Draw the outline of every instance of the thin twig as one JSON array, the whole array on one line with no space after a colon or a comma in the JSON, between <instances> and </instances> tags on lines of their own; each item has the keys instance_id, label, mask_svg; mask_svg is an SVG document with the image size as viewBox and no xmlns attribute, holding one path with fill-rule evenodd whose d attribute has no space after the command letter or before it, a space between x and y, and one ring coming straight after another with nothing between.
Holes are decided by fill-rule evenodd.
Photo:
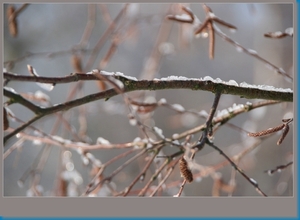
<instances>
[{"instance_id":1,"label":"thin twig","mask_svg":"<svg viewBox=\"0 0 300 220\"><path fill-rule=\"evenodd\" d=\"M197 151L200 151L204 146L206 142L208 137L207 137L209 133L209 129L211 128L212 121L216 111L221 95L220 91L215 94L215 97L212 106L210 110L210 112L205 123L205 126L204 131L200 138L199 139L199 143L198 143L191 148L193 149L197 149Z\"/></svg>"},{"instance_id":2,"label":"thin twig","mask_svg":"<svg viewBox=\"0 0 300 220\"><path fill-rule=\"evenodd\" d=\"M151 184L155 181L157 177L165 167L166 166L168 165L171 160L167 159L165 161L156 171L151 177L150 179L144 187L139 193L138 196L144 196L146 193Z\"/></svg>"},{"instance_id":3,"label":"thin twig","mask_svg":"<svg viewBox=\"0 0 300 220\"><path fill-rule=\"evenodd\" d=\"M280 172L284 169L288 168L289 166L293 164L293 162L289 162L288 164L284 165L277 166L276 168L269 170L264 171L264 172L269 174L270 175L271 175L276 172Z\"/></svg>"},{"instance_id":4,"label":"thin twig","mask_svg":"<svg viewBox=\"0 0 300 220\"><path fill-rule=\"evenodd\" d=\"M242 170L227 156L220 148L216 146L212 143L209 141L207 141L206 144L207 144L216 150L229 161L229 162L234 168L237 171L252 185L253 185L258 192L262 195L266 197L268 196L259 188L259 187L257 182L253 179L249 177L245 174L243 170Z\"/></svg>"},{"instance_id":5,"label":"thin twig","mask_svg":"<svg viewBox=\"0 0 300 220\"><path fill-rule=\"evenodd\" d=\"M92 191L99 185L107 181L110 182L112 178L128 165L139 157L146 153L147 151L147 149L145 149L143 150L125 162L115 170L107 177L102 179L101 181L93 185L92 183L91 183L85 192L84 195L87 195Z\"/></svg>"},{"instance_id":6,"label":"thin twig","mask_svg":"<svg viewBox=\"0 0 300 220\"><path fill-rule=\"evenodd\" d=\"M149 196L149 197L153 197L162 186L166 181L174 170L175 167L178 163L180 159L179 157L173 164L171 167L169 167L167 172L164 177L153 191Z\"/></svg>"},{"instance_id":7,"label":"thin twig","mask_svg":"<svg viewBox=\"0 0 300 220\"><path fill-rule=\"evenodd\" d=\"M87 61L86 65L84 69L84 70L88 70L91 69L92 66L97 56L96 56L99 52L109 36L113 31L116 27L117 23L122 17L125 13L126 9L127 11L128 4L125 4L125 5L118 14L112 23L111 23L102 36L98 41L91 54Z\"/></svg>"},{"instance_id":8,"label":"thin twig","mask_svg":"<svg viewBox=\"0 0 300 220\"><path fill-rule=\"evenodd\" d=\"M123 196L127 196L130 191L132 188L143 175L144 177L148 169L159 152L162 146L160 147L158 147L155 152L146 164L143 169L136 177L128 187L126 187L125 191L123 195Z\"/></svg>"}]
</instances>

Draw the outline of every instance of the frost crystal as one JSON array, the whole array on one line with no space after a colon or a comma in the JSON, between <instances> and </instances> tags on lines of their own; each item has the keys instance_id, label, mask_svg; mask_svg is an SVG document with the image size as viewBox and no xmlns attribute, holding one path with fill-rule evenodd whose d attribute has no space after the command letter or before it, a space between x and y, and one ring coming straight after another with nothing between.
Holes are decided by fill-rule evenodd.
<instances>
[{"instance_id":1,"label":"frost crystal","mask_svg":"<svg viewBox=\"0 0 300 220\"><path fill-rule=\"evenodd\" d=\"M230 80L226 83L229 85L238 86L238 83L234 80Z\"/></svg>"},{"instance_id":2,"label":"frost crystal","mask_svg":"<svg viewBox=\"0 0 300 220\"><path fill-rule=\"evenodd\" d=\"M94 161L94 165L98 167L101 167L102 164L100 160L96 159Z\"/></svg>"},{"instance_id":3,"label":"frost crystal","mask_svg":"<svg viewBox=\"0 0 300 220\"><path fill-rule=\"evenodd\" d=\"M272 71L274 71L274 67L271 65L267 63L266 65L265 63L266 68Z\"/></svg>"},{"instance_id":4,"label":"frost crystal","mask_svg":"<svg viewBox=\"0 0 300 220\"><path fill-rule=\"evenodd\" d=\"M50 99L48 95L45 94L39 90L35 92L35 95L34 93L35 98L40 99L44 101L49 102Z\"/></svg>"},{"instance_id":5,"label":"frost crystal","mask_svg":"<svg viewBox=\"0 0 300 220\"><path fill-rule=\"evenodd\" d=\"M136 126L137 124L137 120L135 118L131 118L130 117L129 122L131 126Z\"/></svg>"},{"instance_id":6,"label":"frost crystal","mask_svg":"<svg viewBox=\"0 0 300 220\"><path fill-rule=\"evenodd\" d=\"M41 145L42 143L40 140L36 139L33 141L34 146L35 145Z\"/></svg>"},{"instance_id":7,"label":"frost crystal","mask_svg":"<svg viewBox=\"0 0 300 220\"><path fill-rule=\"evenodd\" d=\"M283 73L287 73L282 69L284 68L280 68L279 67L278 72Z\"/></svg>"},{"instance_id":8,"label":"frost crystal","mask_svg":"<svg viewBox=\"0 0 300 220\"><path fill-rule=\"evenodd\" d=\"M77 147L77 153L81 155L83 154L83 149L79 147L78 149Z\"/></svg>"},{"instance_id":9,"label":"frost crystal","mask_svg":"<svg viewBox=\"0 0 300 220\"><path fill-rule=\"evenodd\" d=\"M256 85L252 85L245 82L241 82L243 83L240 83L240 87L251 88L257 88L257 86Z\"/></svg>"},{"instance_id":10,"label":"frost crystal","mask_svg":"<svg viewBox=\"0 0 300 220\"><path fill-rule=\"evenodd\" d=\"M65 139L59 136L52 136L52 139L61 143L64 143Z\"/></svg>"},{"instance_id":11,"label":"frost crystal","mask_svg":"<svg viewBox=\"0 0 300 220\"><path fill-rule=\"evenodd\" d=\"M244 50L242 47L238 46L236 46L237 53L238 52L243 52Z\"/></svg>"},{"instance_id":12,"label":"frost crystal","mask_svg":"<svg viewBox=\"0 0 300 220\"><path fill-rule=\"evenodd\" d=\"M5 89L13 93L17 93L16 92L13 88L9 87L4 87Z\"/></svg>"},{"instance_id":13,"label":"frost crystal","mask_svg":"<svg viewBox=\"0 0 300 220\"><path fill-rule=\"evenodd\" d=\"M172 139L177 139L179 136L180 135L176 133L172 135Z\"/></svg>"},{"instance_id":14,"label":"frost crystal","mask_svg":"<svg viewBox=\"0 0 300 220\"><path fill-rule=\"evenodd\" d=\"M141 142L142 140L140 137L136 137L133 141L132 143L134 144L137 143ZM140 147L138 144L136 145L134 145L134 149L139 149ZM144 142L145 141L143 141L143 142Z\"/></svg>"},{"instance_id":15,"label":"frost crystal","mask_svg":"<svg viewBox=\"0 0 300 220\"><path fill-rule=\"evenodd\" d=\"M112 77L110 77L110 80L118 86L118 88L123 89L124 87L123 81L122 83L121 81L116 79Z\"/></svg>"},{"instance_id":16,"label":"frost crystal","mask_svg":"<svg viewBox=\"0 0 300 220\"><path fill-rule=\"evenodd\" d=\"M119 80L116 80L115 82L120 89L123 89L124 88L124 84Z\"/></svg>"},{"instance_id":17,"label":"frost crystal","mask_svg":"<svg viewBox=\"0 0 300 220\"><path fill-rule=\"evenodd\" d=\"M218 109L216 116L216 117L220 117L227 116L228 112L228 110L226 109L224 109L220 111Z\"/></svg>"},{"instance_id":18,"label":"frost crystal","mask_svg":"<svg viewBox=\"0 0 300 220\"><path fill-rule=\"evenodd\" d=\"M118 72L114 75L119 76L121 76L128 79L135 81L139 80L135 77L130 76L126 76L122 73L120 72Z\"/></svg>"},{"instance_id":19,"label":"frost crystal","mask_svg":"<svg viewBox=\"0 0 300 220\"><path fill-rule=\"evenodd\" d=\"M210 12L208 14L209 17L213 18L217 17L216 16L214 13Z\"/></svg>"},{"instance_id":20,"label":"frost crystal","mask_svg":"<svg viewBox=\"0 0 300 220\"><path fill-rule=\"evenodd\" d=\"M163 133L162 129L158 128L159 127L154 127L154 130L157 134L158 135L162 138L164 139L165 137L163 134Z\"/></svg>"},{"instance_id":21,"label":"frost crystal","mask_svg":"<svg viewBox=\"0 0 300 220\"><path fill-rule=\"evenodd\" d=\"M208 76L206 76L202 79L205 81L209 81L207 80L214 81L212 77Z\"/></svg>"},{"instance_id":22,"label":"frost crystal","mask_svg":"<svg viewBox=\"0 0 300 220\"><path fill-rule=\"evenodd\" d=\"M166 99L164 98L163 98L158 101L158 105L162 105L167 103Z\"/></svg>"},{"instance_id":23,"label":"frost crystal","mask_svg":"<svg viewBox=\"0 0 300 220\"><path fill-rule=\"evenodd\" d=\"M222 83L225 82L220 79L221 78L216 78L214 81L214 82L218 83Z\"/></svg>"},{"instance_id":24,"label":"frost crystal","mask_svg":"<svg viewBox=\"0 0 300 220\"><path fill-rule=\"evenodd\" d=\"M206 117L208 116L208 114L205 110L201 110L198 114L201 116Z\"/></svg>"},{"instance_id":25,"label":"frost crystal","mask_svg":"<svg viewBox=\"0 0 300 220\"><path fill-rule=\"evenodd\" d=\"M133 143L141 142L143 140L139 137L136 137L133 141Z\"/></svg>"},{"instance_id":26,"label":"frost crystal","mask_svg":"<svg viewBox=\"0 0 300 220\"><path fill-rule=\"evenodd\" d=\"M250 180L253 184L257 186L259 184L252 178L250 178Z\"/></svg>"},{"instance_id":27,"label":"frost crystal","mask_svg":"<svg viewBox=\"0 0 300 220\"><path fill-rule=\"evenodd\" d=\"M280 31L275 32L273 33L274 37L278 37L282 35L282 32Z\"/></svg>"},{"instance_id":28,"label":"frost crystal","mask_svg":"<svg viewBox=\"0 0 300 220\"><path fill-rule=\"evenodd\" d=\"M293 28L291 26L289 29L288 27L285 31L285 33L286 33L292 36L293 34Z\"/></svg>"},{"instance_id":29,"label":"frost crystal","mask_svg":"<svg viewBox=\"0 0 300 220\"><path fill-rule=\"evenodd\" d=\"M97 144L109 145L111 143L109 141L101 137L98 137L97 142Z\"/></svg>"},{"instance_id":30,"label":"frost crystal","mask_svg":"<svg viewBox=\"0 0 300 220\"><path fill-rule=\"evenodd\" d=\"M177 140L175 140L171 142L175 145L180 145L180 142ZM172 146L172 145L171 144L171 146Z\"/></svg>"},{"instance_id":31,"label":"frost crystal","mask_svg":"<svg viewBox=\"0 0 300 220\"><path fill-rule=\"evenodd\" d=\"M115 74L113 72L101 71L101 72L102 75L111 76ZM94 70L91 72L95 73L99 73L99 70ZM122 73L122 75L123 75L123 74Z\"/></svg>"},{"instance_id":32,"label":"frost crystal","mask_svg":"<svg viewBox=\"0 0 300 220\"><path fill-rule=\"evenodd\" d=\"M177 80L189 80L189 78L183 76L179 76L178 75Z\"/></svg>"},{"instance_id":33,"label":"frost crystal","mask_svg":"<svg viewBox=\"0 0 300 220\"><path fill-rule=\"evenodd\" d=\"M92 155L94 154L92 154L88 152L87 154L86 152L86 157L90 159L90 160L94 160L96 158Z\"/></svg>"},{"instance_id":34,"label":"frost crystal","mask_svg":"<svg viewBox=\"0 0 300 220\"><path fill-rule=\"evenodd\" d=\"M190 16L186 14L181 14L183 15L175 15L175 19L183 21L192 21L191 17Z\"/></svg>"},{"instance_id":35,"label":"frost crystal","mask_svg":"<svg viewBox=\"0 0 300 220\"><path fill-rule=\"evenodd\" d=\"M53 84L38 83L36 83L37 85L47 91L52 91L54 87Z\"/></svg>"},{"instance_id":36,"label":"frost crystal","mask_svg":"<svg viewBox=\"0 0 300 220\"><path fill-rule=\"evenodd\" d=\"M89 159L87 157L83 156L82 155L82 160L84 165L88 165L89 163Z\"/></svg>"},{"instance_id":37,"label":"frost crystal","mask_svg":"<svg viewBox=\"0 0 300 220\"><path fill-rule=\"evenodd\" d=\"M77 146L84 147L88 146L86 143L82 142L77 142L75 143ZM64 144L68 143L68 140L65 140Z\"/></svg>"},{"instance_id":38,"label":"frost crystal","mask_svg":"<svg viewBox=\"0 0 300 220\"><path fill-rule=\"evenodd\" d=\"M234 103L232 109L233 111L236 110L244 109L244 105L242 104L238 104L238 105Z\"/></svg>"},{"instance_id":39,"label":"frost crystal","mask_svg":"<svg viewBox=\"0 0 300 220\"><path fill-rule=\"evenodd\" d=\"M207 38L208 36L208 32L202 31L204 32L202 32L195 37L197 37L200 36L198 37Z\"/></svg>"},{"instance_id":40,"label":"frost crystal","mask_svg":"<svg viewBox=\"0 0 300 220\"><path fill-rule=\"evenodd\" d=\"M151 149L153 146L151 143L147 143L146 149Z\"/></svg>"},{"instance_id":41,"label":"frost crystal","mask_svg":"<svg viewBox=\"0 0 300 220\"><path fill-rule=\"evenodd\" d=\"M253 54L251 55L256 55L257 53L257 51L250 49L248 49L248 53Z\"/></svg>"},{"instance_id":42,"label":"frost crystal","mask_svg":"<svg viewBox=\"0 0 300 220\"><path fill-rule=\"evenodd\" d=\"M185 110L183 106L179 104L174 104L171 106L175 109L174 110L181 112L184 112Z\"/></svg>"}]
</instances>

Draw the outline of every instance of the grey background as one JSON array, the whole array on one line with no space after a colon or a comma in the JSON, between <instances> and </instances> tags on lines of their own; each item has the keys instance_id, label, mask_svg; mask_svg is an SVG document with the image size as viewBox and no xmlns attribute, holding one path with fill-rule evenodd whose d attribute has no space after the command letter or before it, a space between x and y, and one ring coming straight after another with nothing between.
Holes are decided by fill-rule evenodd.
<instances>
[{"instance_id":1,"label":"grey background","mask_svg":"<svg viewBox=\"0 0 300 220\"><path fill-rule=\"evenodd\" d=\"M216 56L213 61L209 61L207 50L208 39L194 39L190 50L179 50L176 37L171 37L171 41L175 47L175 53L170 56L163 57L159 73L159 77L171 75L181 75L189 77L209 76L226 80L234 79L239 83L244 81L256 84L269 84L279 87L292 87L289 83L285 82L262 64L245 54L237 53L232 46L217 37L216 48ZM28 8L22 15L29 26L24 25L24 30L20 25L20 36L16 39L12 39L4 33L4 60L14 59L27 51L55 51L70 48L79 41L86 21L86 9L84 5L57 5L49 7L37 5ZM238 27L238 31L233 34L222 28L222 30L245 47L257 50L259 54L279 66L287 70L293 65L292 46L292 39L272 40L263 38L263 33L270 31L283 30L288 27L292 26L292 5L264 5L258 4L236 5L216 5L210 4L215 14ZM153 21L151 24L140 24L141 32L137 42L127 45L123 43L107 68L108 71L119 71L132 76L139 76L144 63L151 50L156 37L158 25ZM91 105L92 111L88 118L90 129L88 134L94 140L99 136L103 136L109 140L113 139L115 143L130 141L136 136L136 129L125 129L128 133L123 130L129 126L126 117L116 116L118 117L108 116L104 111L96 112L94 111L103 107L101 101ZM248 176L254 176L259 183L268 187L276 185L278 177L266 177L266 175L255 175L261 171L285 162L283 155L292 150L291 142L286 140L280 148L272 146L277 141L276 136L256 154L256 164L255 169L247 171ZM29 146L23 148L18 168L13 168L13 154L4 163L4 195L11 196L25 196L25 191L17 186L17 180L31 162L38 147ZM68 56L62 56L52 59L28 59L15 65L13 72L27 74L26 65L30 63L37 69L40 75L49 76L59 76L72 72ZM178 103L187 108L209 110L213 95L205 92L195 92L179 90L181 91L162 91L156 92L157 97L165 97L169 103ZM268 108L267 113L273 116L257 122L257 127L277 125L274 119L280 118L284 113L292 108L291 104L285 108ZM186 186L185 195L195 195L195 189L201 189L198 196L209 196L210 192L211 180L204 180L198 184ZM241 140L239 133L229 130L229 133L219 134L218 142L228 146ZM68 90L68 86L57 87L49 94L53 103L63 102L64 97L59 95L64 93ZM165 135L170 135L176 131L170 129L166 120L166 115L155 115L156 125L166 131ZM257 196L256 192L242 178L238 178L239 190L246 196ZM245 100L223 95L219 109L229 107L234 103L245 103ZM159 16L163 6L150 4L152 5L141 5L141 10L151 14L153 7L153 12ZM37 91L34 84L12 83L19 91ZM192 10L203 20L204 14L200 5L191 5ZM50 173L44 180L46 190L51 188L51 168ZM96 126L100 124L110 125L118 124L120 131L116 130L116 126L112 126L113 132L108 129ZM233 120L234 124L240 125L252 116L247 116ZM99 21L99 32L94 34L94 43L104 29ZM111 4L110 9L114 15L121 6ZM97 91L91 86L85 86L86 94ZM213 201L212 207L216 205L216 199L205 198L206 205ZM50 159L49 164L55 164L57 158L54 154ZM102 160L112 155L95 154ZM174 36L178 34L175 23L173 32ZM84 167L76 166L79 171L84 172ZM40 19L30 20L32 14ZM18 108L13 108L14 113L19 115ZM108 199L102 201L106 205L112 200ZM292 133L290 133L287 140L292 139ZM275 201L279 203L284 200L280 198ZM243 210L235 206L234 211ZM165 214L154 213L155 216L161 216ZM198 156L202 163L204 157ZM289 196L294 192L285 192ZM24 114L24 119L31 116ZM137 212L129 214L142 215ZM122 199L116 202L124 203ZM221 214L223 209L218 208ZM55 15L50 10L55 10ZM42 31L46 25L46 31ZM73 13L77 15L75 19ZM254 17L252 13L257 13ZM119 124L122 121L124 125Z\"/></svg>"}]
</instances>

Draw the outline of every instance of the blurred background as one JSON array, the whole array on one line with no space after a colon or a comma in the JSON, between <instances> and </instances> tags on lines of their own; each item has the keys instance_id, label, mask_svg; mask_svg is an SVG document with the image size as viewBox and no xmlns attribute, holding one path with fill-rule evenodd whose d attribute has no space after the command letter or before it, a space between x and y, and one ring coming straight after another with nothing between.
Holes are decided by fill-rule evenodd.
<instances>
[{"instance_id":1,"label":"blurred background","mask_svg":"<svg viewBox=\"0 0 300 220\"><path fill-rule=\"evenodd\" d=\"M141 79L159 78L174 75L194 78L208 76L226 81L233 79L238 83L245 82L258 85L269 85L281 88L293 88L293 83L276 73L263 62L245 53L237 51L236 47L216 35L214 60L209 59L209 38L204 36L195 39L191 24L184 24L166 19L166 15L179 15L184 13L179 4L135 4L128 4L125 14L119 15L126 4L89 5L85 4L30 4L18 15L18 34L13 38L9 32L7 16L4 20L3 64L7 71L28 76L27 64L32 65L40 76L65 76L80 70L87 72L96 68L111 72L119 72ZM293 77L293 37L274 39L264 37L265 33L279 31L283 32L288 28L293 27L293 4L207 4L218 17L238 28L234 32L223 26L218 25L226 35L247 49L255 50L260 56L276 66L283 69ZM249 176L256 180L264 192L271 196L293 196L293 177L291 167L271 176L263 172L293 160L293 124L291 130L281 145L275 145L281 134L279 133L262 142L260 146L243 158L239 164ZM101 100L85 105L83 109L77 108L66 112L69 123L78 131L80 127L79 116L83 110L87 124L86 137L91 143L95 143L98 137L103 137L113 143L122 143L131 142L142 134L136 126L131 126L127 116L128 112L122 98L118 96L107 101ZM32 175L29 171L44 146L40 143L25 141L4 159L4 196L30 196L34 194L29 188L32 183ZM90 180L90 167L85 166L77 152L73 151L63 154L60 148L54 145L48 153L38 185L42 195L47 196L55 195L56 179L60 172L62 156L68 158L74 166L71 171L76 170L79 179L75 191L69 196L79 196ZM229 122L247 131L254 132L281 125L281 118L293 117L293 103L283 103L258 109L238 116ZM157 101L164 97L171 104L180 104L186 109L209 112L214 96L207 91L179 90L148 91L141 96L137 93L131 93L143 101ZM145 124L162 128L165 138L203 124L205 120L190 114L179 114L166 108L161 107L145 117ZM254 138L250 138L243 132L223 126L217 133L213 142L231 156L253 143ZM7 86L14 88L18 93L34 93L39 90L48 95L52 105L65 102L70 91L75 83L56 85L52 91L44 91L35 83L11 81ZM142 159L131 164L112 179L115 190L120 191L130 184L142 169L146 162ZM206 177L185 185L183 196L211 196L214 178ZM223 156L206 146L195 158L196 163L207 166L224 161ZM251 184L237 173L236 178L236 188L232 196L259 196ZM218 110L227 109L235 104L244 104L249 101L254 103L260 100L249 100L230 95L222 95ZM171 186L162 192L162 196L174 196L178 191L180 184L171 184L182 179L177 169L165 184ZM93 155L103 163L125 151L117 150L92 150ZM50 115L37 122L35 126L47 133L51 133L57 116ZM33 117L33 113L21 106L16 104L8 107L19 118L26 121ZM94 82L84 82L81 92L77 97L98 92L104 87ZM185 4L203 22L206 16L201 4ZM232 179L232 168L227 166L218 171L226 183ZM106 169L104 175L108 175L130 157L114 162ZM55 131L55 135L70 137L62 127ZM14 137L6 143L5 151L15 144L18 139ZM161 153L168 155L175 151L167 145ZM111 22L120 16L113 31L108 32ZM134 186L132 191L140 189L146 184L141 181ZM81 58L82 68L73 63L77 56ZM100 196L111 196L109 189L98 194ZM144 179L149 179L155 170L151 169ZM10 121L10 127L17 128L19 123ZM88 34L91 29L90 37L84 38L84 33ZM4 12L6 13L9 5L5 3ZM220 196L228 196L223 191ZM16 9L23 5L15 4ZM108 51L115 52L110 55ZM94 49L95 53L91 59Z\"/></svg>"}]
</instances>

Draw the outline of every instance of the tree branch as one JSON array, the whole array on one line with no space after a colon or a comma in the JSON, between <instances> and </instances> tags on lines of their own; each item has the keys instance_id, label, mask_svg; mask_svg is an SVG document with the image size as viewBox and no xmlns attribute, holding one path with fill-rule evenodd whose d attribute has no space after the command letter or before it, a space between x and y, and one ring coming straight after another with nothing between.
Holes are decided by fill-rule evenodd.
<instances>
[{"instance_id":1,"label":"tree branch","mask_svg":"<svg viewBox=\"0 0 300 220\"><path fill-rule=\"evenodd\" d=\"M37 106L24 98L19 94L12 90L6 89L8 88L3 88L3 92L4 96L9 97L10 99L9 103L11 104L14 103L18 103L26 107L32 111L37 114L41 113L41 107Z\"/></svg>"},{"instance_id":2,"label":"tree branch","mask_svg":"<svg viewBox=\"0 0 300 220\"><path fill-rule=\"evenodd\" d=\"M286 90L273 88L273 87L251 85L244 83L239 84L227 82L219 80L215 80L209 77L199 78L191 78L172 76L165 78L149 80L138 80L134 77L126 76L121 73L110 73L102 71L100 72L105 75L110 75L123 82L125 87L125 92L140 90L151 90L174 89L186 89L210 91L214 93L219 92L223 94L228 94L242 96L240 97L251 99L263 99L293 102L293 91L289 89ZM4 78L9 80L22 81L56 84L74 82L82 80L100 80L92 74L88 74L72 73L71 75L62 77L37 77L20 75L4 72ZM109 98L117 94L115 93L108 97L104 98ZM94 101L100 99L95 97L96 99L90 101Z\"/></svg>"},{"instance_id":3,"label":"tree branch","mask_svg":"<svg viewBox=\"0 0 300 220\"><path fill-rule=\"evenodd\" d=\"M101 74L111 76L121 81L124 85L123 93L139 90L151 90L174 89L186 89L210 91L214 93L238 95L245 98L254 99L263 99L293 102L293 91L289 89L284 90L259 86L250 85L245 83L241 83L240 86L236 83L225 82L220 80L215 80L209 77L199 78L191 78L172 76L165 78L149 80L138 80L134 77L126 76L121 73L110 73L102 71ZM55 105L47 108L39 107L28 101L18 94L9 90L4 87L4 95L23 105L38 114L38 118L34 118L27 123L27 126L38 119L50 114L51 114L61 111L65 111L78 106L101 99L108 99L119 94L113 89L109 89L105 91L93 94L64 103ZM100 80L93 74L79 74L75 73L65 77L45 77L25 76L8 73L4 73L4 79L23 81L25 79L28 81L43 83L63 83L81 80ZM26 127L25 124L4 137L4 143L10 138Z\"/></svg>"},{"instance_id":4,"label":"tree branch","mask_svg":"<svg viewBox=\"0 0 300 220\"><path fill-rule=\"evenodd\" d=\"M259 187L257 182L253 179L247 176L244 172L244 171L239 168L225 153L219 148L209 141L205 142L210 146L216 150L223 156L224 156L233 167L233 168L241 174L250 184L254 186L257 191L262 195L266 197L268 196L259 188Z\"/></svg>"}]
</instances>

